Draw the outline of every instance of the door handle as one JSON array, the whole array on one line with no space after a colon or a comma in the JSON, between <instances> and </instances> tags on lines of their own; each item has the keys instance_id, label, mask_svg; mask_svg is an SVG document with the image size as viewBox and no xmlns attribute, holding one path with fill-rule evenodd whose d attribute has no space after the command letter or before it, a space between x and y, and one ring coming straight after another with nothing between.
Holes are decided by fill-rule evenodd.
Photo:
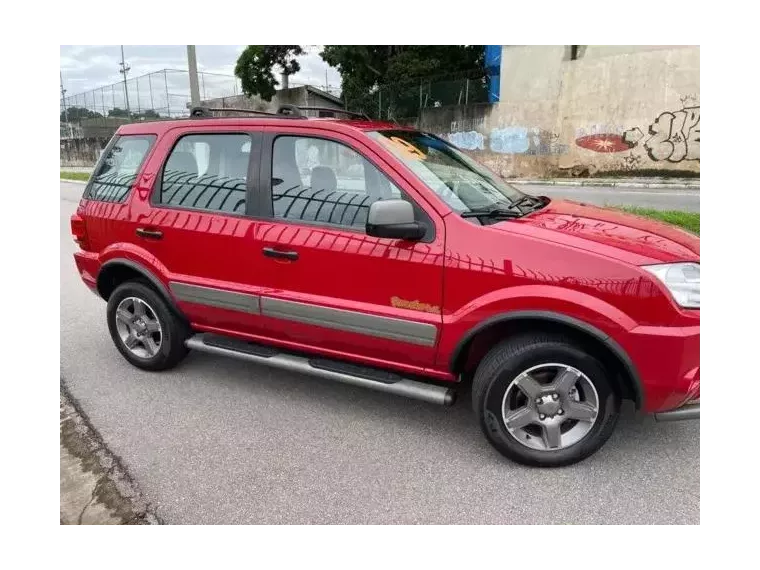
<instances>
[{"instance_id":1,"label":"door handle","mask_svg":"<svg viewBox=\"0 0 760 570\"><path fill-rule=\"evenodd\" d=\"M298 259L298 253L295 251L280 251L270 247L264 247L262 251L265 256L275 258L281 258L288 259L294 261Z\"/></svg>"},{"instance_id":2,"label":"door handle","mask_svg":"<svg viewBox=\"0 0 760 570\"><path fill-rule=\"evenodd\" d=\"M162 238L163 234L160 230L153 230L141 228L136 229L136 234L141 237L148 239L153 239L157 240Z\"/></svg>"}]
</instances>

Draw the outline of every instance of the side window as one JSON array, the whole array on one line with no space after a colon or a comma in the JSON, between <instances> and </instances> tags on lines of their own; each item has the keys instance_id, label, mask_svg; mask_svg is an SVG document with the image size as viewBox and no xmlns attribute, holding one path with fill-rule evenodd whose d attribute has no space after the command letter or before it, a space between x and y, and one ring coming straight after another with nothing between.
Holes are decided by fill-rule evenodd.
<instances>
[{"instance_id":1,"label":"side window","mask_svg":"<svg viewBox=\"0 0 760 570\"><path fill-rule=\"evenodd\" d=\"M179 139L172 150L164 167L158 194L154 199L155 203L183 208L198 209L227 213L244 214L246 210L246 190L251 143L250 136L243 134L204 134L202 135L187 135Z\"/></svg>"},{"instance_id":2,"label":"side window","mask_svg":"<svg viewBox=\"0 0 760 570\"><path fill-rule=\"evenodd\" d=\"M275 218L314 222L363 229L366 223L369 207L375 201L385 199L408 199L381 171L354 150L338 142L317 138L290 136L280 136L275 139L273 151L272 178L272 190L273 210Z\"/></svg>"},{"instance_id":3,"label":"side window","mask_svg":"<svg viewBox=\"0 0 760 570\"><path fill-rule=\"evenodd\" d=\"M154 135L141 135L137 136L121 136L116 139L107 152L103 154L92 176L90 185L85 195L87 199L109 202L120 202L125 199L130 189L135 182L139 171L148 151L156 138Z\"/></svg>"}]
</instances>

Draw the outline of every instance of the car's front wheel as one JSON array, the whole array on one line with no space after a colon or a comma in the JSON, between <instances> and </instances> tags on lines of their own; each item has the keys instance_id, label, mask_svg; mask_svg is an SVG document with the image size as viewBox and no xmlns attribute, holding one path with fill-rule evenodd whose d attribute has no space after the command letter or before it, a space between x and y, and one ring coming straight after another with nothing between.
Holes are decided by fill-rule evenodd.
<instances>
[{"instance_id":1,"label":"car's front wheel","mask_svg":"<svg viewBox=\"0 0 760 570\"><path fill-rule=\"evenodd\" d=\"M107 306L107 316L109 331L116 347L129 362L140 368L148 370L163 370L173 367L183 359L188 351L184 344L187 337L187 327L155 290L142 282L130 281L122 284L115 289L109 298Z\"/></svg>"},{"instance_id":2,"label":"car's front wheel","mask_svg":"<svg viewBox=\"0 0 760 570\"><path fill-rule=\"evenodd\" d=\"M547 467L567 465L580 461L597 451L611 435L619 415L620 399L613 388L609 375L599 360L562 335L535 333L509 339L495 346L480 363L473 380L473 408L483 431L491 444L505 456L522 464Z\"/></svg>"}]
</instances>

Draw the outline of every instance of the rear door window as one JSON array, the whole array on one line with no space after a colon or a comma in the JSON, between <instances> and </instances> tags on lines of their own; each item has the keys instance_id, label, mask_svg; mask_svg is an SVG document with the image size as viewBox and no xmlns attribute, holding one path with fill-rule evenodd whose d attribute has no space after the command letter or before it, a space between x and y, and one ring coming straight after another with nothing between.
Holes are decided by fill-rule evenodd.
<instances>
[{"instance_id":1,"label":"rear door window","mask_svg":"<svg viewBox=\"0 0 760 570\"><path fill-rule=\"evenodd\" d=\"M170 153L163 170L160 185L154 197L154 203L172 207L213 211L231 214L246 214L246 198L251 145L251 136L246 134L192 134L181 137Z\"/></svg>"},{"instance_id":2,"label":"rear door window","mask_svg":"<svg viewBox=\"0 0 760 570\"><path fill-rule=\"evenodd\" d=\"M149 150L156 139L156 135L127 135L116 138L109 146L103 154L92 176L88 187L84 195L86 199L108 202L122 202L126 197L135 181Z\"/></svg>"}]
</instances>

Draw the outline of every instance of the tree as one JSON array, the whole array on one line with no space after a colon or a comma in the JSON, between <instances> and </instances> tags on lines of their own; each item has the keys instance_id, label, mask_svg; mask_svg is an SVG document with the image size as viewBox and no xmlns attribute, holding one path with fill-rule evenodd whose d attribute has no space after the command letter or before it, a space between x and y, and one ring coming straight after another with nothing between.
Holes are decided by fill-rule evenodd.
<instances>
[{"instance_id":1,"label":"tree","mask_svg":"<svg viewBox=\"0 0 760 570\"><path fill-rule=\"evenodd\" d=\"M447 46L443 45L405 46L352 46L326 45L320 55L330 65L337 68L341 75L343 97L347 107L377 116L379 106L392 116L407 117L419 114L421 95L426 95L427 103L423 100L423 106L457 103L461 98L458 93L465 84L465 77L473 80L471 101L485 89L486 74L484 64L485 46ZM420 79L429 80L424 85Z\"/></svg>"},{"instance_id":2,"label":"tree","mask_svg":"<svg viewBox=\"0 0 760 570\"><path fill-rule=\"evenodd\" d=\"M154 109L147 109L139 113L132 112L128 113L126 109L115 107L108 111L108 117L119 118L144 119L157 119L161 117Z\"/></svg>"},{"instance_id":3,"label":"tree","mask_svg":"<svg viewBox=\"0 0 760 570\"><path fill-rule=\"evenodd\" d=\"M115 108L109 110L108 113L108 117L128 117L129 115L126 109L122 109L117 107L113 107Z\"/></svg>"},{"instance_id":4,"label":"tree","mask_svg":"<svg viewBox=\"0 0 760 570\"><path fill-rule=\"evenodd\" d=\"M243 93L248 96L258 96L269 102L276 92L277 80L272 70L277 66L282 74L293 75L301 69L296 57L304 53L300 45L269 45L265 46L257 45L248 45L237 60L234 73L241 81Z\"/></svg>"},{"instance_id":5,"label":"tree","mask_svg":"<svg viewBox=\"0 0 760 570\"><path fill-rule=\"evenodd\" d=\"M74 106L66 108L66 111L62 111L60 115L60 122L78 122L83 119L96 118L102 117L103 116L99 113L83 107Z\"/></svg>"},{"instance_id":6,"label":"tree","mask_svg":"<svg viewBox=\"0 0 760 570\"><path fill-rule=\"evenodd\" d=\"M161 117L155 110L151 109L146 109L140 113L134 114L133 113L133 117L137 119L156 119Z\"/></svg>"}]
</instances>

